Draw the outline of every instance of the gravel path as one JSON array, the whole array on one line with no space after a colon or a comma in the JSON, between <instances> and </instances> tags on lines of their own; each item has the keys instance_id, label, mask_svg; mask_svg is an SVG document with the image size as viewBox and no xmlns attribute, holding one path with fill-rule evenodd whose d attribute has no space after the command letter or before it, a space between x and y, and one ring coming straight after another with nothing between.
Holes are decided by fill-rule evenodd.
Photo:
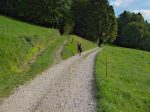
<instances>
[{"instance_id":1,"label":"gravel path","mask_svg":"<svg viewBox=\"0 0 150 112\"><path fill-rule=\"evenodd\" d=\"M77 55L56 65L44 72L32 81L22 86L12 95L7 99L4 102L0 107L0 112L95 112L96 108L95 90L94 88L93 73L94 61L95 57L99 50L98 48L91 50L84 53L80 56Z\"/></svg>"},{"instance_id":2,"label":"gravel path","mask_svg":"<svg viewBox=\"0 0 150 112\"><path fill-rule=\"evenodd\" d=\"M65 40L64 42L59 48L56 53L56 59L54 63L57 64L61 62L62 60L61 56L64 48L67 43L68 40Z\"/></svg>"}]
</instances>

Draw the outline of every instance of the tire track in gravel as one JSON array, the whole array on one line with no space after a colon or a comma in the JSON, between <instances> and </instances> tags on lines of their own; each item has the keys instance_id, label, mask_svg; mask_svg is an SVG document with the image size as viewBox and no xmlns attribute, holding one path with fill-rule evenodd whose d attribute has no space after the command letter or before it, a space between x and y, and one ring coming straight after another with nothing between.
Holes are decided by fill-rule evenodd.
<instances>
[{"instance_id":1,"label":"tire track in gravel","mask_svg":"<svg viewBox=\"0 0 150 112\"><path fill-rule=\"evenodd\" d=\"M93 93L93 81L94 83L93 76L93 72L95 56L99 51L98 47L89 51L85 52L80 56L77 55L56 65L44 72L32 81L22 86L12 95L7 99L4 102L0 107L0 112L95 112L96 110L96 99Z\"/></svg>"}]
</instances>

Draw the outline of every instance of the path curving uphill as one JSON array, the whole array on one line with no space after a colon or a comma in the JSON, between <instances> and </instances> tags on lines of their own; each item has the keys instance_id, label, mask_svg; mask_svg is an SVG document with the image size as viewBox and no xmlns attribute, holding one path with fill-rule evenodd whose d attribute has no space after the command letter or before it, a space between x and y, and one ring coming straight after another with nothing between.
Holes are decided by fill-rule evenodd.
<instances>
[{"instance_id":1,"label":"path curving uphill","mask_svg":"<svg viewBox=\"0 0 150 112\"><path fill-rule=\"evenodd\" d=\"M96 104L95 91L94 86L95 88L93 77L93 71L96 54L99 52L99 48L96 48L89 51L83 53L81 56L77 55L56 65L44 72L36 78L30 82L22 86L12 95L1 104L0 108L0 112L95 112L96 110Z\"/></svg>"}]
</instances>

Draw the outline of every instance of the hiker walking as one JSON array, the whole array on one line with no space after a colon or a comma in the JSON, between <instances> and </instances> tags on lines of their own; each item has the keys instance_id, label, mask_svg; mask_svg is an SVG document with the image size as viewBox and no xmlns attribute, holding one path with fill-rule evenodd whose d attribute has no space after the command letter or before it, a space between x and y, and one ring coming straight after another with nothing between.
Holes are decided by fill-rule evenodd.
<instances>
[{"instance_id":1,"label":"hiker walking","mask_svg":"<svg viewBox=\"0 0 150 112\"><path fill-rule=\"evenodd\" d=\"M82 47L81 43L78 42L78 52L80 56L82 52Z\"/></svg>"}]
</instances>

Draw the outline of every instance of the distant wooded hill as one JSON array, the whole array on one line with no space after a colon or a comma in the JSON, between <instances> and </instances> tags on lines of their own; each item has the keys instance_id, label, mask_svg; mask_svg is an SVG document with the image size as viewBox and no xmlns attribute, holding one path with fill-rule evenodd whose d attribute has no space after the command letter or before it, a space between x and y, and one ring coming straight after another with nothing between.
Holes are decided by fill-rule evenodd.
<instances>
[{"instance_id":1,"label":"distant wooded hill","mask_svg":"<svg viewBox=\"0 0 150 112\"><path fill-rule=\"evenodd\" d=\"M121 14L120 15L118 19L118 29L119 29L118 33L118 37L116 41L117 44L124 47L127 47L139 49L150 51L150 24L146 21L145 21L143 17L139 12L138 14L132 13L128 11L125 11Z\"/></svg>"}]
</instances>

